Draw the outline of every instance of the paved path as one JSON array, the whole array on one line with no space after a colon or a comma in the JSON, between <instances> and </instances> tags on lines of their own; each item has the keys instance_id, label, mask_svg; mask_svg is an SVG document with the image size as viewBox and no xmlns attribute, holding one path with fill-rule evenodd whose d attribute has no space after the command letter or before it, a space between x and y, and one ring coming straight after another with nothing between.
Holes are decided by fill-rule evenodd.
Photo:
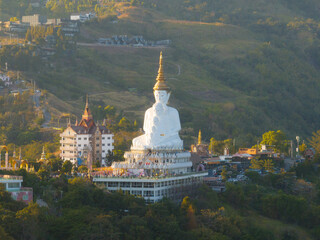
<instances>
[{"instance_id":1,"label":"paved path","mask_svg":"<svg viewBox=\"0 0 320 240\"><path fill-rule=\"evenodd\" d=\"M51 115L49 111L48 111L46 107L45 106L42 110L44 118L44 123L40 126L43 128L49 128L49 126L48 126L51 120ZM36 107L36 108L40 108L41 107L40 104L41 91L37 90L36 90L33 96L33 100Z\"/></svg>"},{"instance_id":2,"label":"paved path","mask_svg":"<svg viewBox=\"0 0 320 240\"><path fill-rule=\"evenodd\" d=\"M49 128L49 126L48 126L51 120L51 115L49 111L48 112L47 108L45 108L43 109L44 123L40 126L43 128Z\"/></svg>"}]
</instances>

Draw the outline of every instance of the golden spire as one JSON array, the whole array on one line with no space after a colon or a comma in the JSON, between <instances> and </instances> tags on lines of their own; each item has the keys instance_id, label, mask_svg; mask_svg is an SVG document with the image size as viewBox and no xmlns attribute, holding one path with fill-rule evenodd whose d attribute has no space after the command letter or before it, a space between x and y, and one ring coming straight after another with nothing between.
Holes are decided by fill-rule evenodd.
<instances>
[{"instance_id":1,"label":"golden spire","mask_svg":"<svg viewBox=\"0 0 320 240\"><path fill-rule=\"evenodd\" d=\"M198 139L198 145L201 145L202 139L201 134L201 130L199 130Z\"/></svg>"},{"instance_id":2,"label":"golden spire","mask_svg":"<svg viewBox=\"0 0 320 240\"><path fill-rule=\"evenodd\" d=\"M88 108L88 94L86 94L86 104L85 108Z\"/></svg>"},{"instance_id":3,"label":"golden spire","mask_svg":"<svg viewBox=\"0 0 320 240\"><path fill-rule=\"evenodd\" d=\"M67 126L70 127L71 125L70 116L68 119Z\"/></svg>"},{"instance_id":4,"label":"golden spire","mask_svg":"<svg viewBox=\"0 0 320 240\"><path fill-rule=\"evenodd\" d=\"M86 104L85 108L84 113L82 116L82 119L89 120L89 119L93 119L91 112L89 108L89 106L88 93L86 96Z\"/></svg>"},{"instance_id":5,"label":"golden spire","mask_svg":"<svg viewBox=\"0 0 320 240\"><path fill-rule=\"evenodd\" d=\"M40 159L44 159L42 160L46 159L46 158L45 154L46 156L45 150L45 146L43 146L41 157Z\"/></svg>"},{"instance_id":6,"label":"golden spire","mask_svg":"<svg viewBox=\"0 0 320 240\"><path fill-rule=\"evenodd\" d=\"M14 161L16 158L16 153L15 144L14 146L13 157Z\"/></svg>"},{"instance_id":7,"label":"golden spire","mask_svg":"<svg viewBox=\"0 0 320 240\"><path fill-rule=\"evenodd\" d=\"M163 69L163 65L162 50L160 53L159 66L158 75L156 81L157 79L157 81L153 89L156 90L163 90L168 91L171 89L166 85L165 81Z\"/></svg>"}]
</instances>

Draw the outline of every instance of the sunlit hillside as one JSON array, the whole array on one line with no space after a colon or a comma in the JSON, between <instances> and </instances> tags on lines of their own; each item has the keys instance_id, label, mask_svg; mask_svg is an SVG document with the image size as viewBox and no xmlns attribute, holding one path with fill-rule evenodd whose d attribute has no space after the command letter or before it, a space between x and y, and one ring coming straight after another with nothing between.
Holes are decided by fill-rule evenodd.
<instances>
[{"instance_id":1,"label":"sunlit hillside","mask_svg":"<svg viewBox=\"0 0 320 240\"><path fill-rule=\"evenodd\" d=\"M93 101L116 106L135 118L142 120L143 110L152 104L152 90L157 72L159 51L163 50L165 58L165 70L168 83L172 88L171 104L180 110L183 126L193 128L195 135L198 129L205 129L204 138L212 137L221 138L241 136L242 140L255 142L254 136L258 136L269 129L282 129L289 135L308 135L319 128L320 111L319 106L320 46L319 39L320 31L319 18L314 12L320 5L315 1L289 3L285 0L273 1L236 1L225 3L225 1L192 1L188 3L163 1L159 2L150 0L142 4L120 4L113 7L117 17L110 15L82 25L76 57L70 58L55 59L54 68L48 68L31 77L36 78L39 85L69 104L81 106L85 93L92 94ZM172 40L170 47L154 47L146 48L97 46L97 39L110 37L114 35L142 36L148 40ZM65 112L69 109L60 109Z\"/></svg>"}]
</instances>

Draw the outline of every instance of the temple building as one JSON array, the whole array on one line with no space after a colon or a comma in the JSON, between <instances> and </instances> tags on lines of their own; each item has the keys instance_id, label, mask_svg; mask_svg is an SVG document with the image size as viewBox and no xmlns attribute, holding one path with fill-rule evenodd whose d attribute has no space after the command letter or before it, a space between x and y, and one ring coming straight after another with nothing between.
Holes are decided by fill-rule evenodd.
<instances>
[{"instance_id":1,"label":"temple building","mask_svg":"<svg viewBox=\"0 0 320 240\"><path fill-rule=\"evenodd\" d=\"M46 164L44 165L48 164L48 160L46 158L45 148L43 145L43 147L40 159L37 161L37 162L41 164Z\"/></svg>"},{"instance_id":2,"label":"temple building","mask_svg":"<svg viewBox=\"0 0 320 240\"><path fill-rule=\"evenodd\" d=\"M124 154L125 162L113 162L111 171L96 174L92 180L95 184L110 191L116 191L121 190L127 193L144 197L146 201L151 203L159 201L164 197L167 197L177 201L181 200L184 196L189 195L194 190L203 182L203 177L207 175L207 172L194 172L192 168L191 155L189 151L185 151L183 147L183 142L180 138L179 133L181 129L179 114L177 110L167 105L171 94L170 89L167 85L164 77L162 53L160 55L159 69L156 83L153 89L154 91L155 103L145 113L143 128L144 134L133 139L131 149Z\"/></svg>"},{"instance_id":3,"label":"temple building","mask_svg":"<svg viewBox=\"0 0 320 240\"><path fill-rule=\"evenodd\" d=\"M201 132L201 130L199 130L198 139L198 143L193 145L191 145L191 152L196 154L202 157L209 157L209 152L208 148L209 148L208 144L204 144L202 141Z\"/></svg>"},{"instance_id":4,"label":"temple building","mask_svg":"<svg viewBox=\"0 0 320 240\"><path fill-rule=\"evenodd\" d=\"M109 150L112 152L114 148L113 145L113 135L110 131L106 126L105 122L101 125L95 123L89 107L88 101L88 97L87 97L85 109L80 122L76 121L75 125L73 125L69 122L67 127L60 135L60 148L61 152L60 155L61 159L65 161L68 160L75 164L79 165L84 164L88 157L94 161L92 162L99 162L102 167L106 164L106 158Z\"/></svg>"}]
</instances>

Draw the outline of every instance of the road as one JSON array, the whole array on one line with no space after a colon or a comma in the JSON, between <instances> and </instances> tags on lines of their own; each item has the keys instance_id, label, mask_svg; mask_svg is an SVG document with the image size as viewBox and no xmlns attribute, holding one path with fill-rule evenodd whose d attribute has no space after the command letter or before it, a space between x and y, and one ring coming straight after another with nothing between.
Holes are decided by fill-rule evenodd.
<instances>
[{"instance_id":1,"label":"road","mask_svg":"<svg viewBox=\"0 0 320 240\"><path fill-rule=\"evenodd\" d=\"M40 107L40 100L41 92L38 90L36 90L33 97L34 103L37 109L38 108Z\"/></svg>"},{"instance_id":2,"label":"road","mask_svg":"<svg viewBox=\"0 0 320 240\"><path fill-rule=\"evenodd\" d=\"M49 111L45 108L43 109L44 123L40 126L43 128L49 128L49 126L48 126L51 120L51 115Z\"/></svg>"},{"instance_id":3,"label":"road","mask_svg":"<svg viewBox=\"0 0 320 240\"><path fill-rule=\"evenodd\" d=\"M51 120L51 115L49 111L48 111L46 107L45 106L42 110L44 118L44 123L40 126L43 128L49 128L49 126L48 126ZM33 96L33 100L36 107L36 108L40 108L41 107L40 104L41 91L40 90L36 90Z\"/></svg>"}]
</instances>

